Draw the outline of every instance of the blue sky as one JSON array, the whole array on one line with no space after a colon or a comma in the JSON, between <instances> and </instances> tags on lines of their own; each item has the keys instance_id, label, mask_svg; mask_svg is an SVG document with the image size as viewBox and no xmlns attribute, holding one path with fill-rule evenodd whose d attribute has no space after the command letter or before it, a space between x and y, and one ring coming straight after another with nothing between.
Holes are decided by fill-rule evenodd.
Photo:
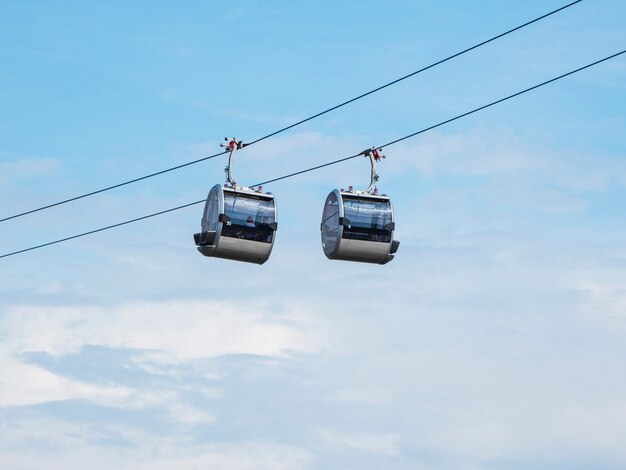
<instances>
[{"instance_id":1,"label":"blue sky","mask_svg":"<svg viewBox=\"0 0 626 470\"><path fill-rule=\"evenodd\" d=\"M286 468L623 468L626 464L626 374L626 217L626 59L622 57L386 149L379 187L393 198L400 249L395 260L384 267L330 261L324 257L318 238L323 199L333 188L368 185L369 165L362 158L267 186L277 197L280 229L271 259L263 267L202 257L196 252L191 235L199 229L200 206L0 261L0 468ZM232 5L204 2L0 2L0 216L5 216L218 152L225 135L250 141L557 8L565 1L397 2L240 2ZM238 153L233 172L238 183L251 184L322 163L398 138L624 49L626 5L619 1L586 0L559 14L381 92ZM0 246L5 253L200 199L225 176L223 157L50 210L0 224Z\"/></svg>"}]
</instances>

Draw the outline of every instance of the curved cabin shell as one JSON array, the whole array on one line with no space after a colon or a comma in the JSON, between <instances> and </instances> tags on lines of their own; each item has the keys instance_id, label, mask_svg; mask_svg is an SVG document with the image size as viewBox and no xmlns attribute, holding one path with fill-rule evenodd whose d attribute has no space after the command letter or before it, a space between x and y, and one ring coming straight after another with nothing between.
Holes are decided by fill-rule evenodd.
<instances>
[{"instance_id":1,"label":"curved cabin shell","mask_svg":"<svg viewBox=\"0 0 626 470\"><path fill-rule=\"evenodd\" d=\"M211 189L207 198L201 223L201 232L194 234L194 240L199 252L205 256L228 259L259 264L263 264L269 259L276 236L277 225L275 200L273 195L242 187L230 188L218 184Z\"/></svg>"},{"instance_id":2,"label":"curved cabin shell","mask_svg":"<svg viewBox=\"0 0 626 470\"><path fill-rule=\"evenodd\" d=\"M392 260L401 242L393 239L395 226L393 209L389 197L382 195L375 195L361 192L341 191L335 189L328 196L324 206L321 225L321 235L322 245L325 255L330 259L385 264Z\"/></svg>"}]
</instances>

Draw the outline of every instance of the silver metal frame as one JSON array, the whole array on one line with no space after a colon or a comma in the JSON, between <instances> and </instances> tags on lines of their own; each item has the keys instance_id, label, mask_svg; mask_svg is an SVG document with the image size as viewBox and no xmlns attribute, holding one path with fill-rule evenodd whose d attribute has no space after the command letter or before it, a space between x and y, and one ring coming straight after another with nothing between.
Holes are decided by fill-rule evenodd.
<instances>
[{"instance_id":1,"label":"silver metal frame","mask_svg":"<svg viewBox=\"0 0 626 470\"><path fill-rule=\"evenodd\" d=\"M247 194L273 201L274 216L274 220L277 221L277 215L276 202L274 196L268 193L264 194L249 188L239 186L235 188L222 187L222 185L218 184L213 186L207 197L201 223L203 233L209 229L209 224L215 222L215 237L212 244L197 247L198 251L205 256L221 258L253 263L262 264L268 260L272 250L276 237L276 230L272 237L272 241L268 243L222 236L223 227L226 222L220 219L220 215L223 215L225 210L224 193ZM211 193L214 189L217 193L218 199L218 220L209 220L207 212L209 208Z\"/></svg>"},{"instance_id":2,"label":"silver metal frame","mask_svg":"<svg viewBox=\"0 0 626 470\"><path fill-rule=\"evenodd\" d=\"M363 152L364 156L369 157L371 165L371 178L369 187L363 191L356 191L367 193L372 195L376 193L376 184L379 179L377 172L377 161L381 158L385 158L385 156L379 153L379 149L374 147L368 151Z\"/></svg>"},{"instance_id":3,"label":"silver metal frame","mask_svg":"<svg viewBox=\"0 0 626 470\"><path fill-rule=\"evenodd\" d=\"M228 164L225 168L226 178L227 182L231 184L233 188L236 187L236 182L232 178L232 168L233 160L237 150L242 148L246 145L241 141L237 141L235 137L233 137L229 140L227 136L224 140L228 142L227 144L221 144L219 146L230 150Z\"/></svg>"},{"instance_id":4,"label":"silver metal frame","mask_svg":"<svg viewBox=\"0 0 626 470\"><path fill-rule=\"evenodd\" d=\"M345 219L344 199L344 195L356 198L361 198L365 200L377 200L389 202L391 211L391 220L392 226L389 242L371 241L349 239L343 238L344 229L344 225L339 223L337 227L337 239L335 247L330 253L326 253L323 228L324 222L324 210L322 214L322 224L320 224L321 236L324 252L327 257L332 260L342 260L382 264L386 264L394 258L394 254L400 243L393 238L395 228L394 221L394 213L390 198L384 195L375 195L366 193L363 191L346 192L335 189L326 198L324 208L328 205L329 199L333 193L338 201L339 220Z\"/></svg>"}]
</instances>

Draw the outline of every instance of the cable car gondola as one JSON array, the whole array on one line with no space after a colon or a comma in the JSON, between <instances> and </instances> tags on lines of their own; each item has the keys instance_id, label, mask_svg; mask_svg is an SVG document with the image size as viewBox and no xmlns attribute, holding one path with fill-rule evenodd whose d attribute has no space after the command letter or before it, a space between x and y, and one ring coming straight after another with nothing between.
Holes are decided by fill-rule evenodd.
<instances>
[{"instance_id":1,"label":"cable car gondola","mask_svg":"<svg viewBox=\"0 0 626 470\"><path fill-rule=\"evenodd\" d=\"M226 168L227 182L224 186L217 184L209 191L201 222L201 232L194 234L194 240L199 252L205 256L222 258L259 264L265 263L271 254L277 230L275 198L271 193L262 193L262 186L256 190L238 185L232 180L231 173L232 160L236 150L244 146L243 142L238 142L233 138L226 146L230 151L229 164Z\"/></svg>"},{"instance_id":2,"label":"cable car gondola","mask_svg":"<svg viewBox=\"0 0 626 470\"><path fill-rule=\"evenodd\" d=\"M341 260L385 264L392 260L401 242L393 239L395 227L393 208L389 197L385 195L379 195L375 185L379 178L376 172L376 163L385 156L380 154L380 149L373 148L362 153L369 158L372 166L370 186L365 191L353 190L351 185L348 191L334 189L327 197L323 211L320 228L322 245L325 255L332 260Z\"/></svg>"}]
</instances>

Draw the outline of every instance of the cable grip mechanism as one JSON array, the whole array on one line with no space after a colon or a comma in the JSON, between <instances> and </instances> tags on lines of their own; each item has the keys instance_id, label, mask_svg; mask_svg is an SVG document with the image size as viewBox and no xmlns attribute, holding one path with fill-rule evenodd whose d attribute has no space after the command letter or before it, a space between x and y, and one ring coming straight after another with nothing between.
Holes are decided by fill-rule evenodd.
<instances>
[{"instance_id":1,"label":"cable grip mechanism","mask_svg":"<svg viewBox=\"0 0 626 470\"><path fill-rule=\"evenodd\" d=\"M378 191L375 184L379 181L379 176L377 173L377 162L379 162L381 158L387 158L381 152L382 148L377 147L373 147L362 152L362 156L369 157L371 165L371 178L369 187L363 192L370 194L377 195Z\"/></svg>"},{"instance_id":2,"label":"cable grip mechanism","mask_svg":"<svg viewBox=\"0 0 626 470\"><path fill-rule=\"evenodd\" d=\"M227 142L219 145L224 148L230 152L229 157L228 164L224 170L226 174L226 181L234 188L236 188L236 182L232 178L232 164L234 156L237 150L242 148L246 145L241 141L237 141L235 137L230 138L226 137L223 139Z\"/></svg>"}]
</instances>

